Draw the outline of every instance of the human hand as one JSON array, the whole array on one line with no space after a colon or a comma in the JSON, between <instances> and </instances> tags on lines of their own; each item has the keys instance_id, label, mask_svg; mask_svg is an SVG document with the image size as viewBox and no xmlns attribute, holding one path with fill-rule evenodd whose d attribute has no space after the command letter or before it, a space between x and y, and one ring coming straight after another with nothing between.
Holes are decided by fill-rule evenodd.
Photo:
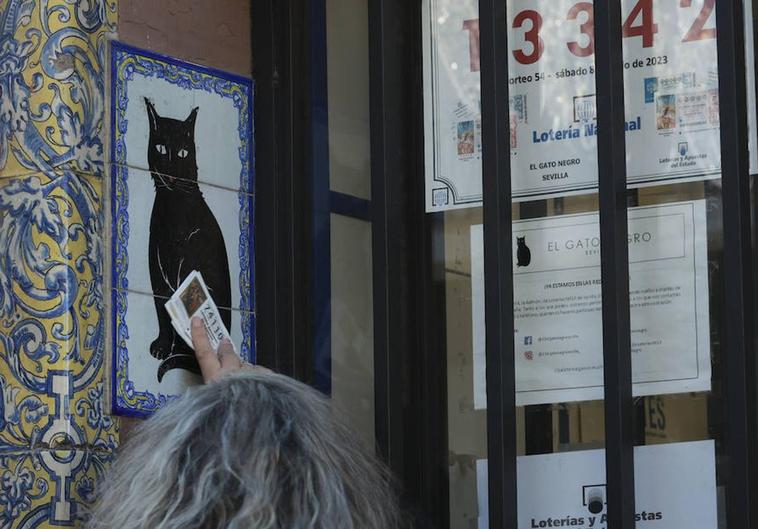
<instances>
[{"instance_id":1,"label":"human hand","mask_svg":"<svg viewBox=\"0 0 758 529\"><path fill-rule=\"evenodd\" d=\"M237 355L231 342L225 339L219 345L218 350L214 352L201 318L196 316L191 319L191 336L195 353L205 383L214 381L228 374L244 369L250 369L269 373L267 369L255 366L244 361Z\"/></svg>"}]
</instances>

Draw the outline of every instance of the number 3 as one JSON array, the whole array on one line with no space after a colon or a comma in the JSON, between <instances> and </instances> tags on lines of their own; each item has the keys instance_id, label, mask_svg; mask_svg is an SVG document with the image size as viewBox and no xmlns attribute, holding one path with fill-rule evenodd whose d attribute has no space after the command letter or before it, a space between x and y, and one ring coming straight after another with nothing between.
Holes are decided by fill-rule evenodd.
<instances>
[{"instance_id":1,"label":"number 3","mask_svg":"<svg viewBox=\"0 0 758 529\"><path fill-rule=\"evenodd\" d=\"M521 28L528 19L533 26L525 34L525 41L533 46L531 53L527 54L522 50L514 50L513 54L517 61L522 64L532 64L538 61L544 52L544 41L539 35L540 30L543 22L541 15L537 12L533 10L526 10L519 13L515 18L513 22L513 29Z\"/></svg>"},{"instance_id":2,"label":"number 3","mask_svg":"<svg viewBox=\"0 0 758 529\"><path fill-rule=\"evenodd\" d=\"M586 57L594 54L594 19L593 4L589 2L581 2L574 5L569 11L567 16L567 20L575 20L581 12L587 13L587 19L584 23L580 25L580 32L588 37L588 45L584 47L580 46L577 41L568 42L567 46L571 53L579 57Z\"/></svg>"}]
</instances>

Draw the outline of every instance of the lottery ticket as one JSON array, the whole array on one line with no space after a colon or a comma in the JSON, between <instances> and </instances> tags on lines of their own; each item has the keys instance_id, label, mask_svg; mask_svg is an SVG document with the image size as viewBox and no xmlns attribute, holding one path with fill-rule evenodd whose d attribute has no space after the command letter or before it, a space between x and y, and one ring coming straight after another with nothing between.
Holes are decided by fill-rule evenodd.
<instances>
[{"instance_id":1,"label":"lottery ticket","mask_svg":"<svg viewBox=\"0 0 758 529\"><path fill-rule=\"evenodd\" d=\"M201 274L196 271L192 271L165 305L167 311L172 319L172 324L184 341L192 348L190 325L192 318L196 316L200 317L204 325L212 347L216 349L222 340L227 339L231 341L228 331L224 325L217 307L210 294Z\"/></svg>"}]
</instances>

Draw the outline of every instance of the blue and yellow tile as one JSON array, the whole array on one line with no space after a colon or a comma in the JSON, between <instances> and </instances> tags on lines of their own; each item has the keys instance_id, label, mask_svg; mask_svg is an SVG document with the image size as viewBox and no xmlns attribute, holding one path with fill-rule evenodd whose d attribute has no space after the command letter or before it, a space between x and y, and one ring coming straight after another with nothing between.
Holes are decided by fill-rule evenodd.
<instances>
[{"instance_id":1,"label":"blue and yellow tile","mask_svg":"<svg viewBox=\"0 0 758 529\"><path fill-rule=\"evenodd\" d=\"M77 525L96 475L103 472L118 441L118 424L104 412L105 307L103 293L102 182L104 175L104 118L106 35L115 29L116 1L72 2L65 0L0 0L0 19L5 30L0 38L0 252L0 402L0 527L51 527Z\"/></svg>"},{"instance_id":2,"label":"blue and yellow tile","mask_svg":"<svg viewBox=\"0 0 758 529\"><path fill-rule=\"evenodd\" d=\"M0 455L0 527L61 527L82 525L96 496L97 484L113 458L112 453L83 450L53 450L41 449L7 455Z\"/></svg>"}]
</instances>

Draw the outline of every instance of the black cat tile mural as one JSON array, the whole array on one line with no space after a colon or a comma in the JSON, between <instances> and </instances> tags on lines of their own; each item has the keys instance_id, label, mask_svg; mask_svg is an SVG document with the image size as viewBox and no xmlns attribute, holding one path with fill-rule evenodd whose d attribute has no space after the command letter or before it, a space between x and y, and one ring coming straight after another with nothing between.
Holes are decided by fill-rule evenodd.
<instances>
[{"instance_id":1,"label":"black cat tile mural","mask_svg":"<svg viewBox=\"0 0 758 529\"><path fill-rule=\"evenodd\" d=\"M111 258L112 412L129 415L149 415L200 379L193 352L175 332L164 304L193 269L201 273L228 329L242 356L254 361L253 236L253 165L252 84L250 80L113 42L111 88L112 155L110 220L112 227Z\"/></svg>"}]
</instances>

